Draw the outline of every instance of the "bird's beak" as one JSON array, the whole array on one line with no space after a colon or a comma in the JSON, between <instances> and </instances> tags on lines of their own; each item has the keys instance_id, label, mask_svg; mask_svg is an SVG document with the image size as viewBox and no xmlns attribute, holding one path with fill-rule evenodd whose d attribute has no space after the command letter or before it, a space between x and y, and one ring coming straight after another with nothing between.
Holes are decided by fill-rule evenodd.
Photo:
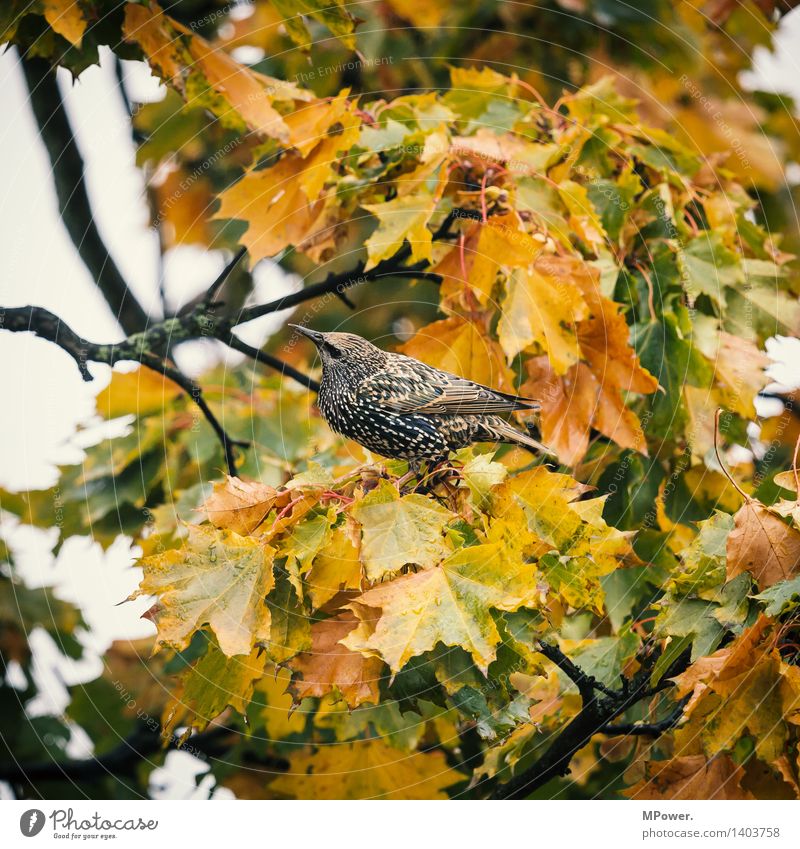
<instances>
[{"instance_id":1,"label":"bird's beak","mask_svg":"<svg viewBox=\"0 0 800 849\"><path fill-rule=\"evenodd\" d=\"M303 335L310 339L317 346L323 342L323 334L319 332L309 329L300 325L288 324L288 326L293 328Z\"/></svg>"}]
</instances>

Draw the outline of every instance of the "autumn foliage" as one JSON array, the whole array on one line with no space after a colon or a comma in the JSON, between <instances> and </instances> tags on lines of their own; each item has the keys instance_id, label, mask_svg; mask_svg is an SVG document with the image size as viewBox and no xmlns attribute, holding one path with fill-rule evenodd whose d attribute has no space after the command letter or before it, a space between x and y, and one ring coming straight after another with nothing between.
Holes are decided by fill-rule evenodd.
<instances>
[{"instance_id":1,"label":"autumn foliage","mask_svg":"<svg viewBox=\"0 0 800 849\"><path fill-rule=\"evenodd\" d=\"M74 688L66 719L47 717L63 740L70 722L85 728L101 753L154 717L164 745L193 747L218 732L227 755L211 764L215 781L242 798L431 798L499 796L514 779L540 795L621 796L643 799L800 797L800 513L795 446L800 430L794 405L761 420L754 401L768 384L766 340L800 334L800 287L791 250L797 237L780 213L782 173L759 145L767 135L786 147L795 125L773 103L761 105L757 127L737 112L736 148L685 82L627 57L614 73L597 72L608 45L587 36L595 58L574 83L553 88L545 66L507 72L471 42L428 84L370 54L357 58L358 21L343 3L257 3L251 17L207 32L149 2L123 4L112 49L144 60L169 89L164 100L143 106L133 118L154 219L167 245L246 246L250 265L269 257L314 281L353 268L344 297L365 308L350 314L334 293L301 320L323 329L353 330L441 368L542 402L534 423L554 458L488 445L456 453L444 473L400 483L406 464L374 456L333 434L315 411L313 393L259 365L214 370L201 379L205 397L238 441L236 476L227 473L220 443L180 387L151 368L117 371L97 398L98 417L130 417L125 434L91 446L82 464L64 467L54 490L0 494L2 510L24 524L60 528L59 541L86 534L106 548L125 535L142 576L134 597L150 597L153 641L113 643L98 678ZM9 565L0 583L0 654L30 669L29 630L43 626L67 655L79 656L80 612L43 590L26 588ZM20 20L11 38L24 49L34 34L45 57L79 71L102 3L52 3ZM461 13L445 3L389 2L369 12L425 30ZM693 3L680 3L678 25L701 45L743 36L730 9L707 31ZM311 348L281 329L264 349L318 378ZM234 59L233 48L249 44L277 53L278 43L310 62L253 68ZM371 86L333 84L315 50L361 62ZM714 90L710 70L697 64L689 77L734 113L739 103ZM63 759L58 744L43 753L31 736L9 760ZM555 745L569 754L558 770L538 775ZM145 788L159 750L129 777ZM518 4L496 4L511 36ZM117 794L114 777L100 775L96 794ZM56 774L38 792L64 795ZM719 53L731 77L739 59Z\"/></svg>"}]
</instances>

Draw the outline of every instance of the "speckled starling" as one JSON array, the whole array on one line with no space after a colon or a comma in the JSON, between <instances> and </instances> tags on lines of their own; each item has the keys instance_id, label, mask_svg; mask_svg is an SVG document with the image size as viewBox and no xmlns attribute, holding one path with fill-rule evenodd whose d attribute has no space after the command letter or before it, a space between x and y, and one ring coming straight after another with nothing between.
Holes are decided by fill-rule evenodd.
<instances>
[{"instance_id":1,"label":"speckled starling","mask_svg":"<svg viewBox=\"0 0 800 849\"><path fill-rule=\"evenodd\" d=\"M291 325L314 342L320 354L323 371L318 398L318 407L330 428L384 457L408 460L415 467L422 461L437 463L447 458L448 452L478 442L503 442L516 444L535 451L551 452L532 437L514 428L502 416L518 410L537 410L539 403L498 391L433 367L401 354L386 352L356 334L333 332L323 333L295 325Z\"/></svg>"}]
</instances>

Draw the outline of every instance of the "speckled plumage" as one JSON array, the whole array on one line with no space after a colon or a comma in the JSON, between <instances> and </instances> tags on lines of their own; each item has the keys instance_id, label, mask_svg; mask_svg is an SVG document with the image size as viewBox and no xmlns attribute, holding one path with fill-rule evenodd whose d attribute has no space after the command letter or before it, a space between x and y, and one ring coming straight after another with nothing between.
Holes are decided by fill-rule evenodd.
<instances>
[{"instance_id":1,"label":"speckled plumage","mask_svg":"<svg viewBox=\"0 0 800 849\"><path fill-rule=\"evenodd\" d=\"M412 462L444 460L450 451L478 442L509 442L537 451L550 452L537 441L513 427L500 415L519 410L536 410L537 402L500 392L430 366L404 355L386 352L359 336L345 333L322 333L295 326L317 346L322 361L323 373L318 398L319 410L332 429L380 455Z\"/></svg>"}]
</instances>

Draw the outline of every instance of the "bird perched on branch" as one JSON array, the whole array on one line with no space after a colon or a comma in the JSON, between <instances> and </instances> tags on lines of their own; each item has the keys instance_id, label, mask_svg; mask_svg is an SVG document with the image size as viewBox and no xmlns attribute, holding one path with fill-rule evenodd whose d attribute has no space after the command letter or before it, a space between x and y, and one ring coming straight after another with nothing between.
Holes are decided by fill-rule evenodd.
<instances>
[{"instance_id":1,"label":"bird perched on branch","mask_svg":"<svg viewBox=\"0 0 800 849\"><path fill-rule=\"evenodd\" d=\"M414 468L422 461L437 463L446 459L450 451L478 442L499 442L512 443L534 451L553 453L530 436L514 428L501 416L519 410L538 410L538 402L507 394L432 367L408 356L383 351L362 337L347 333L314 331L298 325L290 325L313 341L320 354L323 371L317 404L326 421L333 430L386 457L408 460Z\"/></svg>"}]
</instances>

